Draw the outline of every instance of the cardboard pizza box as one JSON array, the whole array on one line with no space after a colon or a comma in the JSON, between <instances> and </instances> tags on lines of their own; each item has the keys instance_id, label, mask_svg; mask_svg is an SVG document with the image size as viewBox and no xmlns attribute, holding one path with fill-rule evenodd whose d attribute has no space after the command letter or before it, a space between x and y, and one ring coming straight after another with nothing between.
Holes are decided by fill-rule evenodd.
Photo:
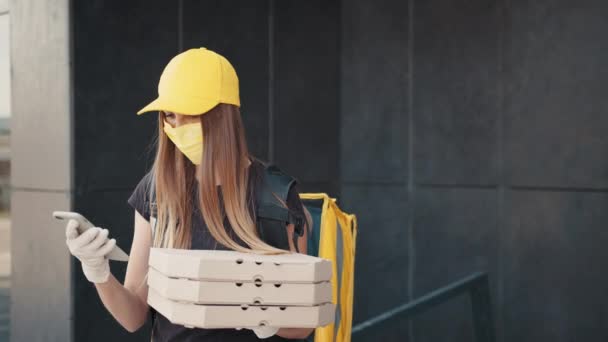
<instances>
[{"instance_id":1,"label":"cardboard pizza box","mask_svg":"<svg viewBox=\"0 0 608 342\"><path fill-rule=\"evenodd\" d=\"M314 306L249 306L227 305L203 305L173 301L162 296L150 287L148 293L148 304L174 324L183 325L187 327L210 328L251 328L259 326L264 326L298 328L313 328L333 323L335 312L335 305L330 303Z\"/></svg>"},{"instance_id":2,"label":"cardboard pizza box","mask_svg":"<svg viewBox=\"0 0 608 342\"><path fill-rule=\"evenodd\" d=\"M189 302L200 304L227 304L238 305L242 304L287 305L310 306L331 302L332 298L332 288L330 282L312 283L288 283L278 282L274 283L236 282L225 282L198 280L192 280L184 278L171 278L164 275L152 267L149 267L147 285L163 297L171 300Z\"/></svg>"},{"instance_id":3,"label":"cardboard pizza box","mask_svg":"<svg viewBox=\"0 0 608 342\"><path fill-rule=\"evenodd\" d=\"M149 265L166 276L176 278L184 278L198 280L223 281L251 281L260 283L317 283L331 280L332 266L330 261L316 257L295 253L276 255L261 255L231 251L204 250L171 249L165 248L151 248L149 261Z\"/></svg>"}]
</instances>

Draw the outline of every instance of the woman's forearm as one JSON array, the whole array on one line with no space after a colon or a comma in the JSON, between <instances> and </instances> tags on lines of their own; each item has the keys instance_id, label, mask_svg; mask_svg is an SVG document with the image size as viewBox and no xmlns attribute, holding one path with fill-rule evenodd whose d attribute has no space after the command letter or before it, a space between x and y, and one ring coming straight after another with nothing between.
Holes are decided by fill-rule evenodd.
<instances>
[{"instance_id":1,"label":"woman's forearm","mask_svg":"<svg viewBox=\"0 0 608 342\"><path fill-rule=\"evenodd\" d=\"M105 307L112 315L124 328L130 332L136 331L145 323L149 309L148 305L144 302L133 292L126 288L111 274L108 281L104 283L99 283L95 284L99 295Z\"/></svg>"},{"instance_id":2,"label":"woman's forearm","mask_svg":"<svg viewBox=\"0 0 608 342\"><path fill-rule=\"evenodd\" d=\"M313 328L280 328L277 333L278 336L289 339L303 339L308 337L314 330Z\"/></svg>"}]
</instances>

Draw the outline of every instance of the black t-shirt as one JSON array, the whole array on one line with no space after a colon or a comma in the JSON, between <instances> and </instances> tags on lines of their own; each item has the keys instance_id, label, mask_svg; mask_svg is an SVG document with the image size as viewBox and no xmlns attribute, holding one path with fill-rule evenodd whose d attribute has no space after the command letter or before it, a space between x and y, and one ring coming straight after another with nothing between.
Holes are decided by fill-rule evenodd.
<instances>
[{"instance_id":1,"label":"black t-shirt","mask_svg":"<svg viewBox=\"0 0 608 342\"><path fill-rule=\"evenodd\" d=\"M202 341L209 342L213 341L234 342L259 341L256 335L249 329L238 330L234 329L209 329L189 328L179 325L173 324L166 318L158 312L154 312L154 318L152 330L152 341L157 342L197 342ZM216 241L210 233L205 223L201 212L197 205L198 191L193 194L194 198L192 212L192 232L191 249L227 249ZM150 196L148 187L150 183L150 173L148 173L139 183L129 198L128 203L141 215L148 221L155 221L154 215L150 214ZM255 159L250 166L248 186L253 187L254 191L259 185L264 169L264 165ZM303 215L303 206L295 185L289 191L287 202L288 208L298 215ZM263 340L269 342L294 341L277 336ZM231 234L234 240L241 245L246 246L237 236ZM230 232L230 225L226 219L224 223Z\"/></svg>"}]
</instances>

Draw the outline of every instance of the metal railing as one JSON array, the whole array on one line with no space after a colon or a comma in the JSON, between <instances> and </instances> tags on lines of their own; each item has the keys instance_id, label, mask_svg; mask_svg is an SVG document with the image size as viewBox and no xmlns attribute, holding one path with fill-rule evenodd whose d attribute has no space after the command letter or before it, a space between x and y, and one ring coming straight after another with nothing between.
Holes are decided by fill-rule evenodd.
<instances>
[{"instance_id":1,"label":"metal railing","mask_svg":"<svg viewBox=\"0 0 608 342\"><path fill-rule=\"evenodd\" d=\"M352 332L353 337L360 332L381 324L393 319L409 319L413 316L461 295L466 294L470 295L473 320L473 326L476 342L495 342L496 338L490 297L489 282L487 273L482 272L478 272L471 275L442 288L438 289L410 302L406 303L377 316L361 323L353 327Z\"/></svg>"}]
</instances>

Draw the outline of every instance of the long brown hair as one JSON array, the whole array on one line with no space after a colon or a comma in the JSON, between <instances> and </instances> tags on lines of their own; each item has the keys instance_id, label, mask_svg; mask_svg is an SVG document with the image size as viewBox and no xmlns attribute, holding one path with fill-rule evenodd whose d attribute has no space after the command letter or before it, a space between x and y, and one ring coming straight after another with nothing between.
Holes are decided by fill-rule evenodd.
<instances>
[{"instance_id":1,"label":"long brown hair","mask_svg":"<svg viewBox=\"0 0 608 342\"><path fill-rule=\"evenodd\" d=\"M200 169L200 173L196 176L196 168L175 146L163 131L164 113L159 113L157 152L153 167L151 180L154 188L157 218L153 244L156 247L182 248L187 249L191 248L191 221L193 205L198 205L211 235L221 244L233 250L269 254L282 253L286 252L262 241L257 234L255 212L250 210L253 204L252 190L248 184L250 168L248 164L252 158L249 154L239 108L228 104L220 104L200 117L203 136L203 158ZM235 241L224 223L227 218L232 232L249 247L244 247ZM194 203L194 190L198 190L199 203ZM221 186L217 187L216 180L221 181Z\"/></svg>"}]
</instances>

